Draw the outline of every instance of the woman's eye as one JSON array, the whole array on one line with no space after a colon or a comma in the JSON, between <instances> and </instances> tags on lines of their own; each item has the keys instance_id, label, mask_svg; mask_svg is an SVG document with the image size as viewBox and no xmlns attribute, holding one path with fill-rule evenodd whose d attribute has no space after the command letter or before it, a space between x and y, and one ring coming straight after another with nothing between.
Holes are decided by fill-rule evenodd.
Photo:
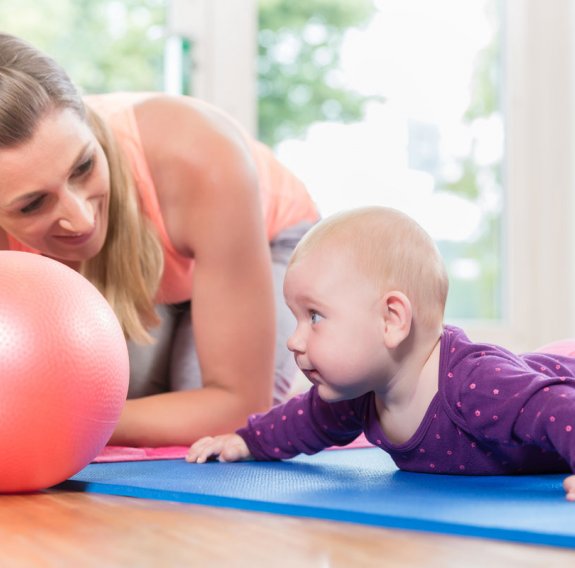
<instances>
[{"instance_id":1,"label":"woman's eye","mask_svg":"<svg viewBox=\"0 0 575 568\"><path fill-rule=\"evenodd\" d=\"M72 177L79 177L89 172L92 168L94 163L94 158L90 158L85 161L78 165L78 166L74 171L72 175Z\"/></svg>"},{"instance_id":2,"label":"woman's eye","mask_svg":"<svg viewBox=\"0 0 575 568\"><path fill-rule=\"evenodd\" d=\"M312 311L310 313L310 318L312 325L315 324L316 324L323 318L318 312Z\"/></svg>"},{"instance_id":3,"label":"woman's eye","mask_svg":"<svg viewBox=\"0 0 575 568\"><path fill-rule=\"evenodd\" d=\"M21 213L26 214L32 213L39 209L43 203L45 198L45 196L39 196L28 204L22 208L20 210Z\"/></svg>"}]
</instances>

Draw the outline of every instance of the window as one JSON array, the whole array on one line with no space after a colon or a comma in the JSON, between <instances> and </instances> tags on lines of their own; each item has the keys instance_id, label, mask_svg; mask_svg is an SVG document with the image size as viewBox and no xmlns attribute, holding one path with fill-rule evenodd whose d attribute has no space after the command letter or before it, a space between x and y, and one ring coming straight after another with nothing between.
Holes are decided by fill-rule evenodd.
<instances>
[{"instance_id":1,"label":"window","mask_svg":"<svg viewBox=\"0 0 575 568\"><path fill-rule=\"evenodd\" d=\"M392 204L416 216L438 240L450 268L452 282L448 321L464 324L474 339L500 342L516 350L533 349L545 342L575 334L573 225L575 218L571 157L573 153L573 16L570 0L549 3L477 0L463 3L453 0L376 0L368 24L350 29L341 52L341 64L348 67L348 78L355 76L354 89L373 89L378 80L386 80L380 88L385 101L372 100L366 105L363 118L343 125L339 105L326 102L326 113L332 112L334 119L311 124L303 136L284 139L274 146L279 156L306 181L324 212L368 202ZM223 70L233 68L243 55L252 62L254 37L246 33L243 50L239 48L242 31L225 12L226 0L211 0L211 6L219 4L219 17L209 22L221 42L233 29L236 47L233 54L212 60L209 69L198 61L196 70L207 81L217 73L221 80L214 99L241 88L241 82L226 84ZM281 55L287 64L297 63L297 47L287 34ZM294 20L294 2L268 2L283 12L286 27ZM313 18L301 30L308 42L321 41L321 30L313 29ZM283 96L302 100L302 114L309 91L283 92ZM365 1L334 2L316 6L364 6ZM255 0L234 1L236 11L241 3L250 14ZM256 81L248 69L242 82ZM335 137L340 139L340 147L333 149ZM374 185L379 193L367 192ZM331 80L342 81L336 73ZM271 93L262 91L262 100Z\"/></svg>"},{"instance_id":2,"label":"window","mask_svg":"<svg viewBox=\"0 0 575 568\"><path fill-rule=\"evenodd\" d=\"M260 104L266 104L266 97L287 86L273 107L291 114L291 120L314 104L313 90L323 94L317 117L298 138L288 135L275 146L278 156L306 181L324 215L348 208L370 204L388 205L401 209L419 221L438 243L448 268L451 285L446 319L500 320L503 316L501 293L504 273L501 255L503 124L500 95L500 5L493 0L462 3L457 0L378 0L358 24L347 28L335 46L331 28L344 16L351 5L364 8L371 3L352 1L338 12L313 13L313 3L301 8L303 17L308 10L311 17L296 30L282 26L281 19L264 18L277 28L260 30L260 43L266 42L264 73L276 72L272 81L259 80L265 87ZM310 59L316 66L316 75L286 81L277 71L307 73ZM350 123L344 105L355 104L361 114ZM330 94L324 84L335 87ZM264 1L259 10L269 10Z\"/></svg>"}]
</instances>

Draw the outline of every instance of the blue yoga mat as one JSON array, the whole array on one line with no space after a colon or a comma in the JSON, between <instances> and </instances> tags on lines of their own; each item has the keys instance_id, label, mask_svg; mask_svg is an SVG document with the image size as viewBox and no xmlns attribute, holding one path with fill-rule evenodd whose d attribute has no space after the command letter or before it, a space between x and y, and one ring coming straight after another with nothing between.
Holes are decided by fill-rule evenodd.
<instances>
[{"instance_id":1,"label":"blue yoga mat","mask_svg":"<svg viewBox=\"0 0 575 568\"><path fill-rule=\"evenodd\" d=\"M575 548L575 503L566 502L561 484L565 475L493 476L450 476L400 472L387 455L378 448L324 451L314 456L302 456L286 462L261 462L189 464L182 460L172 460L91 464L58 487L64 489L189 503L398 528Z\"/></svg>"}]
</instances>

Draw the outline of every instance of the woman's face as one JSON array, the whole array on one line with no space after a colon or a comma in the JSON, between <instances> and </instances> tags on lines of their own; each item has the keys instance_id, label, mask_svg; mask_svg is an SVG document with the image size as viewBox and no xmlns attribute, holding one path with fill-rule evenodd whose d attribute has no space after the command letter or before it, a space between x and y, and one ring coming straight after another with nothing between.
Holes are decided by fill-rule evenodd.
<instances>
[{"instance_id":1,"label":"woman's face","mask_svg":"<svg viewBox=\"0 0 575 568\"><path fill-rule=\"evenodd\" d=\"M39 123L33 136L30 140L14 147L0 149L0 228L24 244L35 249L48 256L73 266L98 254L103 246L107 232L110 185L107 158L89 126L71 109L52 111Z\"/></svg>"}]
</instances>

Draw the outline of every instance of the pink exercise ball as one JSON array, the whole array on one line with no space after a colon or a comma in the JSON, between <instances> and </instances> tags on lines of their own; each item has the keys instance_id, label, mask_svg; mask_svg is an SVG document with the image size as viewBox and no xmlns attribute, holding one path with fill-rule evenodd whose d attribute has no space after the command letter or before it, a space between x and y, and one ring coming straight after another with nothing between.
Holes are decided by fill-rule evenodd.
<instances>
[{"instance_id":1,"label":"pink exercise ball","mask_svg":"<svg viewBox=\"0 0 575 568\"><path fill-rule=\"evenodd\" d=\"M46 488L63 481L79 471L96 457L107 443L119 419L127 394L129 375L129 362L126 342L120 325L112 309L97 289L86 279L70 268L58 262L36 254L12 251L0 251L0 493L30 492Z\"/></svg>"}]
</instances>

